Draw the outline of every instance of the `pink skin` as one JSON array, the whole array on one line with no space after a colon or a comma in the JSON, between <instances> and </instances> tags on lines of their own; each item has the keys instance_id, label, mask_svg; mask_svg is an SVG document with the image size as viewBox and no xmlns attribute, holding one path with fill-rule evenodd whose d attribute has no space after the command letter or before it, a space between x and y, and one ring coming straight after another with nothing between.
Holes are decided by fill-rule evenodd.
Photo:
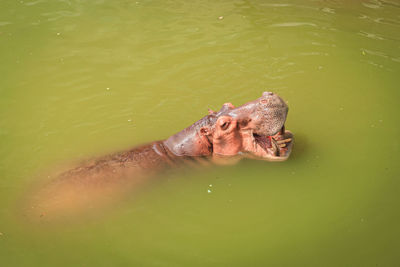
<instances>
[{"instance_id":1,"label":"pink skin","mask_svg":"<svg viewBox=\"0 0 400 267\"><path fill-rule=\"evenodd\" d=\"M265 149L255 141L252 129L254 128L254 124L251 121L241 125L237 120L229 116L222 116L218 118L213 131L202 128L200 132L207 136L213 145L213 155L221 157L231 157L240 154L252 158L257 158L272 161L282 161L288 158L292 144L293 135L288 131L283 130L272 136L267 136L269 144ZM231 103L224 103L223 108L235 109L235 106ZM272 142L278 142L281 147L274 147ZM215 112L209 110L210 114L215 113Z\"/></svg>"},{"instance_id":2,"label":"pink skin","mask_svg":"<svg viewBox=\"0 0 400 267\"><path fill-rule=\"evenodd\" d=\"M284 125L288 110L286 103L276 94L269 92L264 92L260 98L237 107L230 103L225 103L219 111L216 112L209 109L209 114L185 129L167 139L163 143L168 150L176 156L180 157L184 156L195 157L207 156L230 157L241 156L272 161L282 161L287 159L291 152L293 135L289 131L285 131Z\"/></svg>"},{"instance_id":3,"label":"pink skin","mask_svg":"<svg viewBox=\"0 0 400 267\"><path fill-rule=\"evenodd\" d=\"M223 116L217 119L215 129L212 135L213 145L213 153L219 155L230 156L237 155L242 149L242 138L240 133L238 130L238 124L236 120L231 117L227 116Z\"/></svg>"}]
</instances>

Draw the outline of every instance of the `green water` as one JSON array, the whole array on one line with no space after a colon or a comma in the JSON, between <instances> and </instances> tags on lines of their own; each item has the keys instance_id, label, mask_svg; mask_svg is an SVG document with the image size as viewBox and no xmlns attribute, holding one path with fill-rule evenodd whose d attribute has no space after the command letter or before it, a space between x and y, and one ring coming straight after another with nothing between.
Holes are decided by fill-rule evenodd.
<instances>
[{"instance_id":1,"label":"green water","mask_svg":"<svg viewBox=\"0 0 400 267\"><path fill-rule=\"evenodd\" d=\"M397 0L350 1L163 1L1 0L0 8L0 266L399 266L400 230L399 106L400 40L400 4ZM18 204L32 184L39 182L36 174L65 162L101 155L170 136L205 115L208 108L217 109L227 101L238 105L259 97L264 90L272 90L288 101L290 109L286 127L295 134L296 143L290 159L282 164L245 160L234 166L161 174L157 181L137 190L131 198L94 218L55 224L30 224L19 215Z\"/></svg>"}]
</instances>

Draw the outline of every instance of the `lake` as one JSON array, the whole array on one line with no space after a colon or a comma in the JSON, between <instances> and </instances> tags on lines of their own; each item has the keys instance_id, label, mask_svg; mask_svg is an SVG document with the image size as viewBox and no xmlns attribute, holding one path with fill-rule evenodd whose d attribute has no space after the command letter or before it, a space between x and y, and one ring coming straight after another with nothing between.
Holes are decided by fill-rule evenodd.
<instances>
[{"instance_id":1,"label":"lake","mask_svg":"<svg viewBox=\"0 0 400 267\"><path fill-rule=\"evenodd\" d=\"M161 1L1 0L0 8L0 266L395 266L399 266L400 150L399 100L400 96L400 4L397 0L335 1L258 1ZM169 137L206 115L208 108L219 109L225 101L238 105L259 98L263 91L273 91L289 102L289 113L286 128L295 134L295 144L290 160L281 163L245 160L233 165L160 173L157 178L133 191L131 195L95 216L88 214L56 222L30 222L21 215L20 204L31 186L49 179L43 173L63 164L91 158Z\"/></svg>"}]
</instances>

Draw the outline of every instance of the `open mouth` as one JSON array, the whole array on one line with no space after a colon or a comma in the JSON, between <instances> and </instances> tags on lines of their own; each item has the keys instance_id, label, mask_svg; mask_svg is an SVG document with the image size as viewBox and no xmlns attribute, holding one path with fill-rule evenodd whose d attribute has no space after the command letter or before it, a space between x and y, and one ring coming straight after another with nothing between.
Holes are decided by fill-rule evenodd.
<instances>
[{"instance_id":1,"label":"open mouth","mask_svg":"<svg viewBox=\"0 0 400 267\"><path fill-rule=\"evenodd\" d=\"M293 136L291 132L285 130L285 126L283 125L279 132L272 136L262 135L257 134L253 132L253 137L256 144L264 150L266 154L265 158L269 158L275 160L282 160L286 159L289 155L291 151Z\"/></svg>"}]
</instances>

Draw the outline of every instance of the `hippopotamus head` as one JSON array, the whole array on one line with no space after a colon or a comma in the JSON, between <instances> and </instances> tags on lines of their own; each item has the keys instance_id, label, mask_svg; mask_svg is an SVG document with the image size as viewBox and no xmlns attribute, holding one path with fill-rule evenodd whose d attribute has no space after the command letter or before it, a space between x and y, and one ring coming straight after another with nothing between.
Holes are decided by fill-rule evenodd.
<instances>
[{"instance_id":1,"label":"hippopotamus head","mask_svg":"<svg viewBox=\"0 0 400 267\"><path fill-rule=\"evenodd\" d=\"M285 130L284 122L285 123L288 111L288 107L284 101L277 95L271 92L264 92L260 98L237 107L230 103L225 103L220 110L216 112L209 110L209 114L189 127L174 135L167 139L164 144L171 152L177 156L213 156L213 158L226 158L238 156L238 155L248 157L272 161L282 161L287 159L291 152L293 141L293 136L291 132Z\"/></svg>"}]
</instances>

